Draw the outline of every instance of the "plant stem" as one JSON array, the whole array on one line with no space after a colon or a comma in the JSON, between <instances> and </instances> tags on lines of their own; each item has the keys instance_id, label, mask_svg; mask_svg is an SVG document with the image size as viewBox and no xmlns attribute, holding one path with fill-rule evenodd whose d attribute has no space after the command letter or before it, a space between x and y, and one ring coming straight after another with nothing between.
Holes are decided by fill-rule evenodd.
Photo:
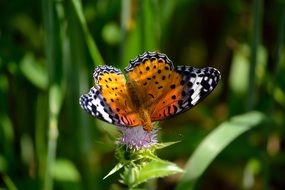
<instances>
[{"instance_id":1,"label":"plant stem","mask_svg":"<svg viewBox=\"0 0 285 190\"><path fill-rule=\"evenodd\" d=\"M257 56L258 48L260 43L261 27L261 22L262 16L261 12L262 8L262 0L255 0L254 4L254 8L253 25L252 37L251 56L250 65L249 78L248 93L248 97L247 110L251 110L254 108L255 100L255 79L256 77L255 72L257 61Z\"/></svg>"},{"instance_id":2,"label":"plant stem","mask_svg":"<svg viewBox=\"0 0 285 190\"><path fill-rule=\"evenodd\" d=\"M282 49L283 47L284 40L285 22L285 3L283 3L282 6L280 20L279 24L278 37L276 43L275 51L273 57L273 62L272 60L273 65L272 82L271 80L272 84L270 91L270 92L274 92L278 83L276 80L277 80L278 73ZM270 96L269 97L269 104L270 106L267 112L270 114L271 113L273 113L274 105L274 96L272 95Z\"/></svg>"},{"instance_id":3,"label":"plant stem","mask_svg":"<svg viewBox=\"0 0 285 190\"><path fill-rule=\"evenodd\" d=\"M58 122L56 117L52 115L51 114L49 122L48 141L48 146L47 159L46 168L44 188L45 190L49 190L53 189L53 182L51 174L51 169L55 161L56 155L57 142L58 134Z\"/></svg>"}]
</instances>

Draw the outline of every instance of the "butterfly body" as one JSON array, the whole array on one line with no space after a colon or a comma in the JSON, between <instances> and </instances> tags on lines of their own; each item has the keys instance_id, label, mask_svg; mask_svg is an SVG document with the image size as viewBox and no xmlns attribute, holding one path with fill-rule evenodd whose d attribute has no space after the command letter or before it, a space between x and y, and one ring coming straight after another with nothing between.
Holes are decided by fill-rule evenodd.
<instances>
[{"instance_id":1,"label":"butterfly body","mask_svg":"<svg viewBox=\"0 0 285 190\"><path fill-rule=\"evenodd\" d=\"M132 109L137 111L136 112L138 113L139 121L146 131L151 131L152 129L151 115L150 114L148 109L148 105L142 100L146 99L144 98L145 94L142 95L144 96L138 96L136 91L135 88L138 84L134 84L137 83L134 81L132 82L128 82L127 89L131 99L132 105Z\"/></svg>"},{"instance_id":2,"label":"butterfly body","mask_svg":"<svg viewBox=\"0 0 285 190\"><path fill-rule=\"evenodd\" d=\"M81 107L94 116L100 119L119 126L132 127L143 126L146 131L152 131L152 122L166 119L186 111L196 105L208 95L214 88L217 84L220 78L220 72L214 68L210 67L199 69L188 66L179 66L175 68L169 58L164 54L153 52L147 52L130 61L129 66L125 69L126 73L126 78L120 70L110 66L100 66L95 69L94 74L95 85L91 89L89 93L81 96L80 101Z\"/></svg>"}]
</instances>

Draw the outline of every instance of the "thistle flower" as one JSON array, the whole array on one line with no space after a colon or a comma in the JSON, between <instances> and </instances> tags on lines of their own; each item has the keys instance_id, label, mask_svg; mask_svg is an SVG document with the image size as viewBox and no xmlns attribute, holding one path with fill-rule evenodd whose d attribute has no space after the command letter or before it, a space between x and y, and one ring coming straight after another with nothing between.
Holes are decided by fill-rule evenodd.
<instances>
[{"instance_id":1,"label":"thistle flower","mask_svg":"<svg viewBox=\"0 0 285 190\"><path fill-rule=\"evenodd\" d=\"M120 130L122 134L121 138L118 140L118 144L123 145L124 145L128 148L134 150L148 149L149 148L156 144L158 142L157 137L157 132L160 130L157 128L154 129L150 132L148 132L144 130L142 126L138 126L140 127L135 127L131 128L127 127L119 127Z\"/></svg>"},{"instance_id":2,"label":"thistle flower","mask_svg":"<svg viewBox=\"0 0 285 190\"><path fill-rule=\"evenodd\" d=\"M155 155L156 150L164 148L176 143L176 142L163 143L159 143L157 137L157 133L159 130L159 128L155 128L149 132L145 131L142 126L134 127L122 127L117 126L121 133L121 135L116 143L117 145L115 153L118 163L104 178L104 179L118 171L122 169L124 171L120 174L121 178L120 182L127 185L131 189L136 187L140 184L150 179L172 175L178 173L182 172L184 171L175 164L168 161L163 160Z\"/></svg>"},{"instance_id":3,"label":"thistle flower","mask_svg":"<svg viewBox=\"0 0 285 190\"><path fill-rule=\"evenodd\" d=\"M156 150L172 145L177 142L159 143L157 139L157 135L158 129L152 127L152 122L165 119L179 114L191 108L197 104L209 94L215 88L220 78L220 72L214 68L210 67L199 69L189 66L179 66L175 67L170 59L164 54L156 52L147 52L130 61L129 65L125 70L128 77L128 83L121 70L110 66L98 66L95 70L93 75L95 84L88 93L81 96L80 101L81 107L92 115L102 120L120 127L118 127L122 134L116 143L115 155L118 160L118 164L109 172L105 178L122 169L125 171L121 175L121 182L128 185L131 190L140 184L150 179L171 175L176 173L183 172L176 164L159 158L156 154ZM154 84L153 78L156 80L155 84L160 84L156 90L153 90ZM144 99L146 91L152 98ZM156 75L161 73L162 77L156 78ZM153 105L149 108L145 109L145 105ZM148 129L148 133L143 129Z\"/></svg>"}]
</instances>

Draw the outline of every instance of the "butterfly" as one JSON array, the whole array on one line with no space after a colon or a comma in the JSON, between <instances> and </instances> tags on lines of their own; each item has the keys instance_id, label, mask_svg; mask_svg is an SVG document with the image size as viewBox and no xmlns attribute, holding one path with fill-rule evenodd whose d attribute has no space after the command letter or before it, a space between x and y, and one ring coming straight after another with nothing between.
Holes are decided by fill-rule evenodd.
<instances>
[{"instance_id":1,"label":"butterfly","mask_svg":"<svg viewBox=\"0 0 285 190\"><path fill-rule=\"evenodd\" d=\"M217 85L221 77L220 72L216 69L212 67L208 67L199 69L189 66L179 66L175 67L170 59L164 54L156 52L146 52L130 61L130 64L125 68L126 78L121 70L111 66L98 66L95 70L93 76L96 84L90 89L89 93L81 96L79 101L82 108L97 118L112 124L119 126L132 127L143 126L145 131L152 131L152 122L159 121L166 119L184 112L201 102Z\"/></svg>"}]
</instances>

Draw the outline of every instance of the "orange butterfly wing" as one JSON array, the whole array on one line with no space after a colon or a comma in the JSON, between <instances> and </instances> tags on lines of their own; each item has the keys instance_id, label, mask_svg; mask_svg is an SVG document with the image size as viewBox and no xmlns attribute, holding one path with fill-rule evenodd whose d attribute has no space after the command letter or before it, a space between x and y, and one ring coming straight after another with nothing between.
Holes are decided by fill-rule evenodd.
<instances>
[{"instance_id":1,"label":"orange butterfly wing","mask_svg":"<svg viewBox=\"0 0 285 190\"><path fill-rule=\"evenodd\" d=\"M157 121L165 119L188 110L197 104L207 96L214 88L217 84L220 78L220 74L218 70L208 67L209 68L198 69L188 66L179 66L175 69L170 59L164 54L153 52L147 52L131 61L130 65L126 69L129 80L141 101L149 113L152 121Z\"/></svg>"},{"instance_id":2,"label":"orange butterfly wing","mask_svg":"<svg viewBox=\"0 0 285 190\"><path fill-rule=\"evenodd\" d=\"M169 101L175 102L176 100L170 97L174 96L180 96L182 88L179 84L182 78L181 74L174 72L174 68L172 62L168 59L166 55L158 53L147 52L133 60L128 68L126 68L127 75L130 82L133 86L138 96L143 104L142 106L146 108L149 112L152 121L160 120L164 118L157 118L156 113L159 107L165 106L170 103ZM166 99L168 101L162 101Z\"/></svg>"},{"instance_id":3,"label":"orange butterfly wing","mask_svg":"<svg viewBox=\"0 0 285 190\"><path fill-rule=\"evenodd\" d=\"M189 66L178 66L174 72L179 74L181 77L178 81L172 82L177 84L173 89L169 91L163 99L157 104L156 103L155 109L152 115L152 119L156 121L158 120L162 120L169 117L179 114L186 111L190 109L202 101L206 97L211 93L218 83L220 79L220 74L218 70L214 68L210 67L199 69Z\"/></svg>"},{"instance_id":4,"label":"orange butterfly wing","mask_svg":"<svg viewBox=\"0 0 285 190\"><path fill-rule=\"evenodd\" d=\"M132 104L131 99L128 92L125 78L121 71L111 66L100 66L95 69L93 76L95 81L95 87L91 88L90 93L81 96L80 101L81 106L87 111L94 116L98 118L113 124L121 126L129 126L129 127L141 125L141 122L138 115L134 110L135 110Z\"/></svg>"},{"instance_id":5,"label":"orange butterfly wing","mask_svg":"<svg viewBox=\"0 0 285 190\"><path fill-rule=\"evenodd\" d=\"M203 100L216 86L221 77L218 70L210 67L199 69L188 66L178 66L175 69L170 59L164 54L153 52L147 52L130 61L130 65L125 69L128 77L128 83L120 70L110 66L100 66L96 68L94 72L95 86L91 88L88 94L80 96L80 106L94 116L110 123L121 126L126 126L130 127L143 125L145 130L149 131L152 130L151 122L165 119L188 110Z\"/></svg>"}]
</instances>

